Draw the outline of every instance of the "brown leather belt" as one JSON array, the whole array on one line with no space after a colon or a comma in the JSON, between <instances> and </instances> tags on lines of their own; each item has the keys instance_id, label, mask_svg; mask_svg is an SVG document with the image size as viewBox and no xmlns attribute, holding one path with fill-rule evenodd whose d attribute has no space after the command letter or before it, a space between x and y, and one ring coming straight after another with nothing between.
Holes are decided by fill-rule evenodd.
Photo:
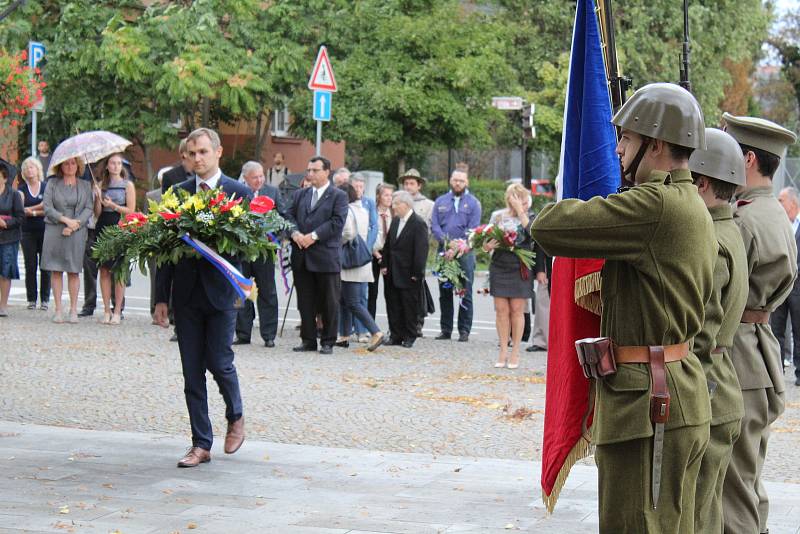
<instances>
[{"instance_id":1,"label":"brown leather belt","mask_svg":"<svg viewBox=\"0 0 800 534\"><path fill-rule=\"evenodd\" d=\"M770 315L771 312L764 310L757 310L745 309L740 322L743 323L765 324L769 323Z\"/></svg>"},{"instance_id":2,"label":"brown leather belt","mask_svg":"<svg viewBox=\"0 0 800 534\"><path fill-rule=\"evenodd\" d=\"M614 345L615 362L620 363L651 363L650 351L650 347L646 346L622 346ZM663 346L664 362L671 362L680 360L688 355L689 351L689 346L687 342L678 344Z\"/></svg>"}]
</instances>

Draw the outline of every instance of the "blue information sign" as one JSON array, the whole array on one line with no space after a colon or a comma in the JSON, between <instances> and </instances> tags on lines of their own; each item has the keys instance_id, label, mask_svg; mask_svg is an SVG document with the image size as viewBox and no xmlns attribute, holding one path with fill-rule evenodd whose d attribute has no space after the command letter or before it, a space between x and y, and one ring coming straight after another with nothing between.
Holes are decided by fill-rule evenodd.
<instances>
[{"instance_id":1,"label":"blue information sign","mask_svg":"<svg viewBox=\"0 0 800 534\"><path fill-rule=\"evenodd\" d=\"M327 91L314 91L313 110L313 119L317 121L331 121L332 93Z\"/></svg>"},{"instance_id":2,"label":"blue information sign","mask_svg":"<svg viewBox=\"0 0 800 534\"><path fill-rule=\"evenodd\" d=\"M28 53L29 65L32 68L36 68L41 60L44 58L45 52L45 47L42 43L38 42L30 41Z\"/></svg>"}]
</instances>

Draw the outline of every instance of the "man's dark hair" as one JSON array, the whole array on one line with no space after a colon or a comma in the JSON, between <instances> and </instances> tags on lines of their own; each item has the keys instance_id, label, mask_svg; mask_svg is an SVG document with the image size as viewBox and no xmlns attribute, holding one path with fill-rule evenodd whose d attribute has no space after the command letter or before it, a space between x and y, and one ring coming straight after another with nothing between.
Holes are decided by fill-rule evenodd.
<instances>
[{"instance_id":1,"label":"man's dark hair","mask_svg":"<svg viewBox=\"0 0 800 534\"><path fill-rule=\"evenodd\" d=\"M670 154L673 159L678 161L686 159L689 159L695 148L686 147L670 143L666 143L669 148Z\"/></svg>"},{"instance_id":2,"label":"man's dark hair","mask_svg":"<svg viewBox=\"0 0 800 534\"><path fill-rule=\"evenodd\" d=\"M702 176L708 180L714 193L716 199L730 201L737 189L737 185L729 182L727 182L703 175L696 172L691 172L695 186Z\"/></svg>"},{"instance_id":3,"label":"man's dark hair","mask_svg":"<svg viewBox=\"0 0 800 534\"><path fill-rule=\"evenodd\" d=\"M755 154L757 162L757 168L760 174L771 179L777 170L780 164L780 157L774 154L770 153L758 148L747 145L739 144L745 157L749 151Z\"/></svg>"},{"instance_id":4,"label":"man's dark hair","mask_svg":"<svg viewBox=\"0 0 800 534\"><path fill-rule=\"evenodd\" d=\"M348 203L352 203L357 201L358 199L357 193L354 187L350 183L346 182L339 186L339 189L343 191L347 194L348 198Z\"/></svg>"},{"instance_id":5,"label":"man's dark hair","mask_svg":"<svg viewBox=\"0 0 800 534\"><path fill-rule=\"evenodd\" d=\"M308 161L312 163L318 161L322 163L323 167L323 170L331 171L331 163L328 159L321 156L314 156Z\"/></svg>"}]
</instances>

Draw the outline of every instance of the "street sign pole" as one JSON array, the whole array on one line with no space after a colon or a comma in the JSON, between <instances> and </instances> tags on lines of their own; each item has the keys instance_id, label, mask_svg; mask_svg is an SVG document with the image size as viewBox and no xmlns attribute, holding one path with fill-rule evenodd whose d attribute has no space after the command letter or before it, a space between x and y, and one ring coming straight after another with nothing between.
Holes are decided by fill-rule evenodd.
<instances>
[{"instance_id":1,"label":"street sign pole","mask_svg":"<svg viewBox=\"0 0 800 534\"><path fill-rule=\"evenodd\" d=\"M37 113L34 109L32 112L31 137L31 156L35 157L37 154L36 148L37 146ZM47 172L47 170L44 171Z\"/></svg>"},{"instance_id":2,"label":"street sign pole","mask_svg":"<svg viewBox=\"0 0 800 534\"><path fill-rule=\"evenodd\" d=\"M321 157L322 131L322 121L331 121L332 93L337 92L337 85L326 47L321 45L308 84L308 88L314 91L313 104L313 119L317 122L316 137L316 155Z\"/></svg>"},{"instance_id":3,"label":"street sign pole","mask_svg":"<svg viewBox=\"0 0 800 534\"><path fill-rule=\"evenodd\" d=\"M39 62L44 58L45 52L45 48L43 44L38 42L31 41L29 42L28 59L30 68L33 69L37 68ZM37 112L35 109L31 111L32 115L31 119L32 123L31 128L31 156L34 157L37 155L36 146L37 148Z\"/></svg>"}]
</instances>

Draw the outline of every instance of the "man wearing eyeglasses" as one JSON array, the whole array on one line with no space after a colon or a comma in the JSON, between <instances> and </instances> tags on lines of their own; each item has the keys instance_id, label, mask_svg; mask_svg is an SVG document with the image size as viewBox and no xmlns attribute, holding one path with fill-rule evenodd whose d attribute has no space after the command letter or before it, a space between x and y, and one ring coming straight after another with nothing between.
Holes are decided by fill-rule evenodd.
<instances>
[{"instance_id":1,"label":"man wearing eyeglasses","mask_svg":"<svg viewBox=\"0 0 800 534\"><path fill-rule=\"evenodd\" d=\"M337 335L340 286L342 232L348 209L347 194L331 185L329 178L331 167L330 161L320 156L314 156L308 163L305 180L309 182L310 186L295 193L285 217L293 225L291 236L293 243L291 261L301 320L301 344L292 350L296 352L317 351L316 312L320 313L322 320L322 332L320 338L320 354L332 354Z\"/></svg>"}]
</instances>

